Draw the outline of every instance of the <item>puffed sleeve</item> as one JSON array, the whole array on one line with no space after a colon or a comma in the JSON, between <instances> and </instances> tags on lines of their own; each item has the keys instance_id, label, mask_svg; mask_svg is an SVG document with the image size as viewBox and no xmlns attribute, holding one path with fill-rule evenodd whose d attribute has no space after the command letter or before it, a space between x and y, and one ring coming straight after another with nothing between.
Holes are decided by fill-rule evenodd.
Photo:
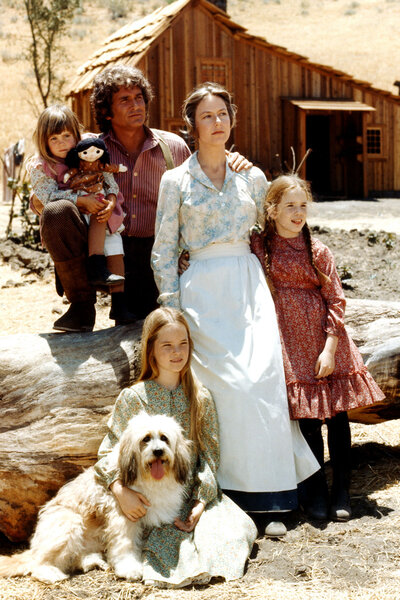
<instances>
[{"instance_id":1,"label":"puffed sleeve","mask_svg":"<svg viewBox=\"0 0 400 600\"><path fill-rule=\"evenodd\" d=\"M261 228L264 228L265 222L264 211L264 207L266 195L270 184L266 178L264 174L259 168L253 167L250 172L251 190L251 194L257 208L257 222Z\"/></svg>"},{"instance_id":2,"label":"puffed sleeve","mask_svg":"<svg viewBox=\"0 0 400 600\"><path fill-rule=\"evenodd\" d=\"M57 181L51 177L45 174L40 165L38 165L30 171L30 176L32 188L32 194L36 196L44 206L45 205L50 202L62 199L70 201L76 204L77 194L70 190L59 190Z\"/></svg>"},{"instance_id":3,"label":"puffed sleeve","mask_svg":"<svg viewBox=\"0 0 400 600\"><path fill-rule=\"evenodd\" d=\"M202 428L200 435L203 442L203 449L199 452L198 461L195 478L195 483L193 491L193 498L202 501L206 505L216 498L219 492L219 487L217 482L216 475L219 463L219 431L217 414L214 402L208 390L205 390L204 405L204 413L202 423Z\"/></svg>"},{"instance_id":4,"label":"puffed sleeve","mask_svg":"<svg viewBox=\"0 0 400 600\"><path fill-rule=\"evenodd\" d=\"M337 272L333 255L329 249L322 243L314 239L314 257L315 263L319 270L330 278L330 282L323 285L320 290L322 296L326 302L327 310L327 315L325 327L326 333L338 336L344 326L344 316L346 303L343 290L339 276Z\"/></svg>"},{"instance_id":5,"label":"puffed sleeve","mask_svg":"<svg viewBox=\"0 0 400 600\"><path fill-rule=\"evenodd\" d=\"M155 229L155 239L151 259L154 276L159 292L158 303L180 309L179 277L178 272L179 242L180 235L179 230L180 192L179 182L173 176L175 170L166 172L162 177L159 190Z\"/></svg>"},{"instance_id":6,"label":"puffed sleeve","mask_svg":"<svg viewBox=\"0 0 400 600\"><path fill-rule=\"evenodd\" d=\"M130 387L121 391L116 401L110 418L108 422L108 431L99 448L98 453L98 461L94 466L96 473L105 486L108 487L121 476L112 452L114 448L119 441L131 418L145 408L138 394Z\"/></svg>"}]
</instances>

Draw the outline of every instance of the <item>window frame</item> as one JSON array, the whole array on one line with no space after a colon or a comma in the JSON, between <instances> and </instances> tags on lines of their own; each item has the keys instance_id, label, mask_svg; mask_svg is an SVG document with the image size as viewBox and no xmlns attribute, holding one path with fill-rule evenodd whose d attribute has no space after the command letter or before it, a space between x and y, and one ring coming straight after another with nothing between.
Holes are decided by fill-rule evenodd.
<instances>
[{"instance_id":1,"label":"window frame","mask_svg":"<svg viewBox=\"0 0 400 600\"><path fill-rule=\"evenodd\" d=\"M384 126L380 124L367 124L365 132L366 138L366 155L368 160L381 159L385 158L384 141L385 141L384 130ZM379 137L380 151L379 153L373 152L369 152L368 145L368 132L371 130L379 131Z\"/></svg>"}]
</instances>

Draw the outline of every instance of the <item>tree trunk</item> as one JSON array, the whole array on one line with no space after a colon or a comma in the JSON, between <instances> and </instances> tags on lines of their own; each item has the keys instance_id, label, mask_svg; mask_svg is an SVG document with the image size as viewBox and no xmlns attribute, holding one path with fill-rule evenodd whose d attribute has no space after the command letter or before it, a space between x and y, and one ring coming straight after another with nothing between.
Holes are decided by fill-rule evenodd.
<instances>
[{"instance_id":1,"label":"tree trunk","mask_svg":"<svg viewBox=\"0 0 400 600\"><path fill-rule=\"evenodd\" d=\"M0 376L2 384L0 394L0 529L10 540L18 541L28 538L33 528L39 507L52 497L62 484L95 461L98 447L105 433L108 416L120 390L133 382L138 355L137 346L141 329L140 325L117 327L93 333L71 334L17 335L0 337ZM372 374L387 396L387 401L379 406L352 412L351 419L363 422L373 422L400 417L399 383L400 365L400 303L353 300L348 302L346 323L353 338L360 349Z\"/></svg>"},{"instance_id":2,"label":"tree trunk","mask_svg":"<svg viewBox=\"0 0 400 600\"><path fill-rule=\"evenodd\" d=\"M383 302L371 300L354 300L348 300L346 312L346 326L351 336L358 347L370 372L387 397L383 402L369 407L351 410L348 414L351 421L369 424L373 424L400 418L400 302Z\"/></svg>"},{"instance_id":3,"label":"tree trunk","mask_svg":"<svg viewBox=\"0 0 400 600\"><path fill-rule=\"evenodd\" d=\"M38 508L54 495L64 482L74 477L95 461L98 447L105 434L107 419L120 390L133 382L137 360L137 345L141 330L140 325L117 327L89 334L54 334L34 335L24 334L0 337L0 412L1 416L0 435L0 529L11 541L21 541L29 536L35 523Z\"/></svg>"}]
</instances>

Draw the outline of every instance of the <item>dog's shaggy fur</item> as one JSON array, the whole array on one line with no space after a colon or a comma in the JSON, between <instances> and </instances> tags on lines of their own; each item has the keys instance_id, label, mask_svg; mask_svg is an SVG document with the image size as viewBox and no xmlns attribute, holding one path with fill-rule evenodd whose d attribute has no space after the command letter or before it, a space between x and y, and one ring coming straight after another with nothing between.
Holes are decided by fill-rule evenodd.
<instances>
[{"instance_id":1,"label":"dog's shaggy fur","mask_svg":"<svg viewBox=\"0 0 400 600\"><path fill-rule=\"evenodd\" d=\"M107 569L110 564L117 576L131 580L142 579L141 532L144 527L157 527L165 523L172 523L179 514L184 498L184 484L189 474L192 443L185 439L181 428L173 418L162 415L150 416L143 412L131 419L114 452L119 465L123 484L143 494L151 504L145 516L133 523L124 516L111 492L98 482L93 467L87 470L61 488L55 497L40 510L38 522L28 550L10 557L0 557L0 576L31 575L42 582L52 583L66 579L74 571L81 570L85 572L96 567Z\"/></svg>"}]
</instances>

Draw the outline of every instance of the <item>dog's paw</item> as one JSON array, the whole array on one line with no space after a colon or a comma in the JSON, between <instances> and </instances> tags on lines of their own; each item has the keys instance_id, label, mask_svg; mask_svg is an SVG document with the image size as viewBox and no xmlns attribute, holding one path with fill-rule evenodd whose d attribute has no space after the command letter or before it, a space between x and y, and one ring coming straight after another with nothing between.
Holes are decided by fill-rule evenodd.
<instances>
[{"instance_id":1,"label":"dog's paw","mask_svg":"<svg viewBox=\"0 0 400 600\"><path fill-rule=\"evenodd\" d=\"M114 565L114 569L116 576L125 579L132 581L138 581L142 579L143 571L142 565L137 559L134 555L127 555L117 561Z\"/></svg>"},{"instance_id":2,"label":"dog's paw","mask_svg":"<svg viewBox=\"0 0 400 600\"><path fill-rule=\"evenodd\" d=\"M68 579L68 575L56 567L52 565L38 565L33 569L31 574L33 578L37 580L47 584L51 584Z\"/></svg>"},{"instance_id":3,"label":"dog's paw","mask_svg":"<svg viewBox=\"0 0 400 600\"><path fill-rule=\"evenodd\" d=\"M102 557L100 553L94 553L86 555L82 558L81 565L83 572L87 572L93 569L98 568L106 571L109 567L106 561Z\"/></svg>"}]
</instances>

